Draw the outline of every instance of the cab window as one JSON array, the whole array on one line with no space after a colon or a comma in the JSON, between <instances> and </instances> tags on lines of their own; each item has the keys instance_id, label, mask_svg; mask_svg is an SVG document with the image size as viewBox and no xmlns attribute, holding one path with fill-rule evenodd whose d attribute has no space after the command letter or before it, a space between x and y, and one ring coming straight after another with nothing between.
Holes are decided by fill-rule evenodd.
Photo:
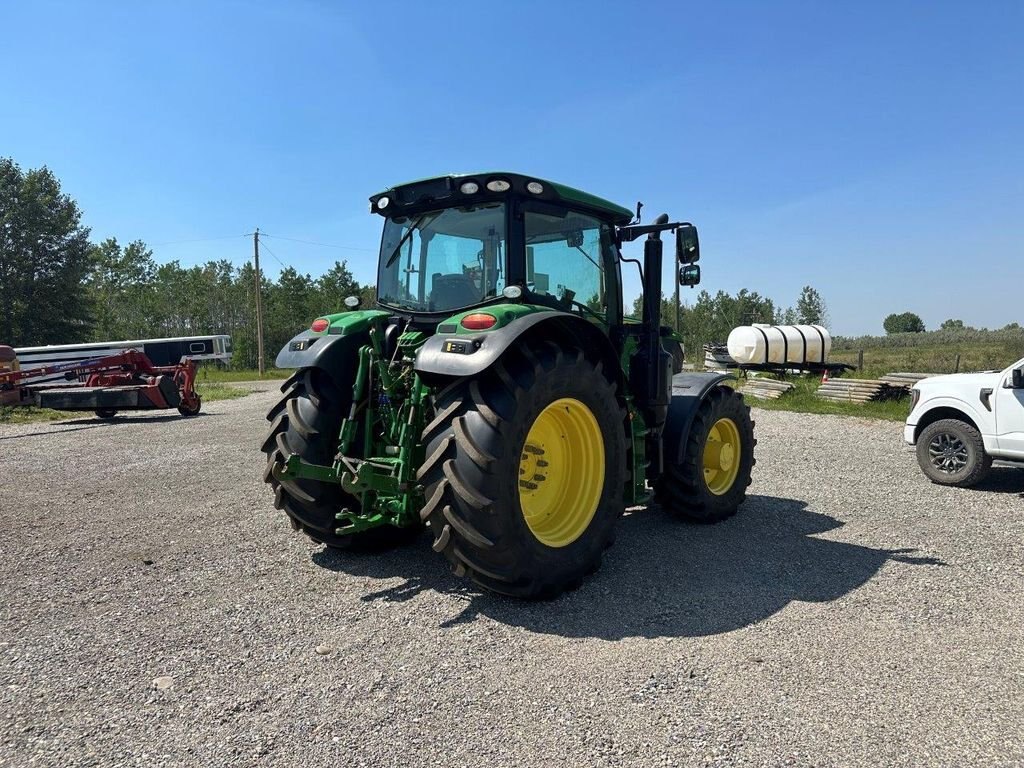
<instances>
[{"instance_id":1,"label":"cab window","mask_svg":"<svg viewBox=\"0 0 1024 768\"><path fill-rule=\"evenodd\" d=\"M525 211L524 216L527 289L538 302L547 303L556 302L564 310L592 316L596 313L603 318L607 316L608 306L606 271L614 261L611 227L592 217L571 211L553 211L549 212Z\"/></svg>"}]
</instances>

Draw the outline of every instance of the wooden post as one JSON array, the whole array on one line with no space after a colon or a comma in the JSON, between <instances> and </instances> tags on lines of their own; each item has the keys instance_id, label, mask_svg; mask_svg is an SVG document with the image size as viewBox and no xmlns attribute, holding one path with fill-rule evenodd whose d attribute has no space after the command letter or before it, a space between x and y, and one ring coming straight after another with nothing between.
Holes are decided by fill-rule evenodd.
<instances>
[{"instance_id":1,"label":"wooden post","mask_svg":"<svg viewBox=\"0 0 1024 768\"><path fill-rule=\"evenodd\" d=\"M257 227L253 235L254 241L254 256L256 291L256 317L258 368L261 379L265 373L264 350L263 330L261 296L261 277L259 261L259 231Z\"/></svg>"},{"instance_id":2,"label":"wooden post","mask_svg":"<svg viewBox=\"0 0 1024 768\"><path fill-rule=\"evenodd\" d=\"M858 355L858 370L863 370L864 362L864 349L860 349Z\"/></svg>"},{"instance_id":3,"label":"wooden post","mask_svg":"<svg viewBox=\"0 0 1024 768\"><path fill-rule=\"evenodd\" d=\"M955 368L954 373L958 373L961 361L961 357L960 353L956 353L955 364Z\"/></svg>"}]
</instances>

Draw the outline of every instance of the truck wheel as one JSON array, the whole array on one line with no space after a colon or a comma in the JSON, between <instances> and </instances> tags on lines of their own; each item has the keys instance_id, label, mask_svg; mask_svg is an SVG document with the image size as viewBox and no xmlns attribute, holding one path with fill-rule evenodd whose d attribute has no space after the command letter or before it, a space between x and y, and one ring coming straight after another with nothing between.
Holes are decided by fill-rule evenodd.
<instances>
[{"instance_id":1,"label":"truck wheel","mask_svg":"<svg viewBox=\"0 0 1024 768\"><path fill-rule=\"evenodd\" d=\"M921 433L916 444L916 453L919 465L926 476L935 484L959 487L970 487L981 481L988 474L993 460L985 451L982 436L972 425L957 419L944 419L929 425Z\"/></svg>"},{"instance_id":2,"label":"truck wheel","mask_svg":"<svg viewBox=\"0 0 1024 768\"><path fill-rule=\"evenodd\" d=\"M323 465L333 464L342 421L349 409L352 388L339 386L325 370L308 368L298 371L282 385L283 396L267 415L271 428L261 448L268 458L263 480L272 486L275 496L275 507L285 512L295 530L301 531L318 543L340 549L356 544L362 547L375 548L389 546L410 540L419 530L384 526L352 535L338 536L335 532L338 525L335 515L343 508L358 509L359 503L355 497L343 492L339 485L306 479L280 481L272 474L276 465L283 465L288 455L295 453L307 462Z\"/></svg>"},{"instance_id":3,"label":"truck wheel","mask_svg":"<svg viewBox=\"0 0 1024 768\"><path fill-rule=\"evenodd\" d=\"M435 550L444 554L458 575L465 575L489 590L524 598L547 599L576 586L599 567L603 551L613 542L614 524L623 511L623 491L626 478L625 413L617 397L615 386L605 378L600 364L591 363L580 350L566 351L551 343L533 349L521 342L481 376L458 380L435 396L435 419L424 429L425 461L417 474L425 487L425 505L420 516L430 526Z\"/></svg>"},{"instance_id":4,"label":"truck wheel","mask_svg":"<svg viewBox=\"0 0 1024 768\"><path fill-rule=\"evenodd\" d=\"M102 419L107 420L113 419L116 415L118 411L114 408L99 408L95 410L95 414L98 418Z\"/></svg>"},{"instance_id":5,"label":"truck wheel","mask_svg":"<svg viewBox=\"0 0 1024 768\"><path fill-rule=\"evenodd\" d=\"M695 415L686 439L682 463L677 465L666 464L664 473L655 484L656 499L662 507L676 516L699 523L714 523L734 515L746 497L746 490L751 481L751 472L755 462L753 451L756 444L749 408L741 395L728 387L717 386L708 392Z\"/></svg>"}]
</instances>

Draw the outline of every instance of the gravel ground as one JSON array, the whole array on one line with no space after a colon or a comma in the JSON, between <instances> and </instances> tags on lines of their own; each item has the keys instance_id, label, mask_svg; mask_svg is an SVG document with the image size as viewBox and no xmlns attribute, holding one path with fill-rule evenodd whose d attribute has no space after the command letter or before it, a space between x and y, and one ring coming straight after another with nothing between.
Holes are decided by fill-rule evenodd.
<instances>
[{"instance_id":1,"label":"gravel ground","mask_svg":"<svg viewBox=\"0 0 1024 768\"><path fill-rule=\"evenodd\" d=\"M211 403L199 419L152 416L103 423L90 419L0 428L0 764L7 766L416 766L673 765L998 766L1024 764L1024 648L1022 644L1024 472L1003 467L980 489L960 492L927 484L902 444L898 423L758 411L758 462L750 498L736 518L713 528L679 524L653 508L628 513L601 572L577 592L546 604L525 604L483 594L451 576L427 542L377 556L331 554L293 534L260 481L261 458L256 449L274 393L263 391L240 400Z\"/></svg>"}]
</instances>

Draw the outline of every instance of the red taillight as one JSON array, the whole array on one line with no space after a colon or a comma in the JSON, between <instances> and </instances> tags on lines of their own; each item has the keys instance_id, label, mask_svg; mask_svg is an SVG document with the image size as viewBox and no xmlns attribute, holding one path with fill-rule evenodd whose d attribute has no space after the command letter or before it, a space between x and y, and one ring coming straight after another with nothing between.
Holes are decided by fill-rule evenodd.
<instances>
[{"instance_id":1,"label":"red taillight","mask_svg":"<svg viewBox=\"0 0 1024 768\"><path fill-rule=\"evenodd\" d=\"M311 329L313 332L320 333L328 329L330 323L327 319L321 318L317 318L311 325Z\"/></svg>"},{"instance_id":2,"label":"red taillight","mask_svg":"<svg viewBox=\"0 0 1024 768\"><path fill-rule=\"evenodd\" d=\"M497 322L496 318L492 315L484 313L475 313L465 316L461 321L461 325L465 328L471 330L485 330L494 326Z\"/></svg>"}]
</instances>

